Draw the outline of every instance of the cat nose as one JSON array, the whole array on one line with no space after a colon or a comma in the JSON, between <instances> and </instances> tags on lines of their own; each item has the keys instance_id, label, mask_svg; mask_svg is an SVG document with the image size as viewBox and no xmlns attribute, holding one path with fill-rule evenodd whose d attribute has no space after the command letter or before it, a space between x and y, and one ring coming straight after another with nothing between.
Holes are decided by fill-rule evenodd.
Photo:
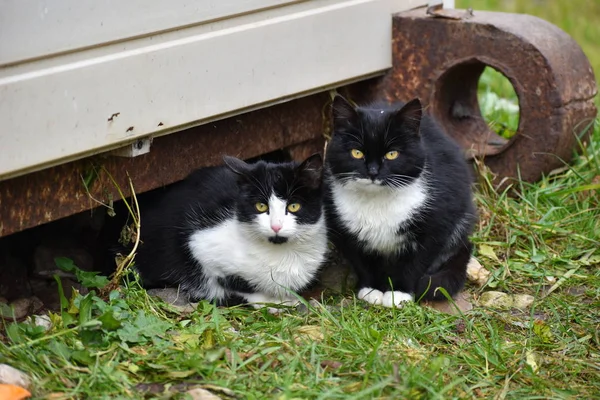
<instances>
[{"instance_id":1,"label":"cat nose","mask_svg":"<svg viewBox=\"0 0 600 400\"><path fill-rule=\"evenodd\" d=\"M372 165L368 167L368 175L370 178L374 180L377 177L379 170L378 166L374 165Z\"/></svg>"},{"instance_id":2,"label":"cat nose","mask_svg":"<svg viewBox=\"0 0 600 400\"><path fill-rule=\"evenodd\" d=\"M271 224L271 229L276 233L277 233L282 229L282 225L280 224Z\"/></svg>"}]
</instances>

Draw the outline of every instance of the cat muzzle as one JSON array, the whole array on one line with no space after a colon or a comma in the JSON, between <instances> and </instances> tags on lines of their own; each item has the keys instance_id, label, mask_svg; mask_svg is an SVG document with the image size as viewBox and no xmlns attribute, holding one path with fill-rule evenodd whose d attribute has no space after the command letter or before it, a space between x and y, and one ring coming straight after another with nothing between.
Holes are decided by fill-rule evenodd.
<instances>
[{"instance_id":1,"label":"cat muzzle","mask_svg":"<svg viewBox=\"0 0 600 400\"><path fill-rule=\"evenodd\" d=\"M287 242L289 238L276 235L277 236L272 236L268 238L269 242L276 244L282 244Z\"/></svg>"}]
</instances>

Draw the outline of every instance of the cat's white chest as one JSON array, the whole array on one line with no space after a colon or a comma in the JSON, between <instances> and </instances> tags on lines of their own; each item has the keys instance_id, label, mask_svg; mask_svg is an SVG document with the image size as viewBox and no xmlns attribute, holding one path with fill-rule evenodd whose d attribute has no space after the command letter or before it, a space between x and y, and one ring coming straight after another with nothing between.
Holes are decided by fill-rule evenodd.
<instances>
[{"instance_id":1,"label":"cat's white chest","mask_svg":"<svg viewBox=\"0 0 600 400\"><path fill-rule=\"evenodd\" d=\"M385 254L401 251L408 243L407 238L398 232L400 224L408 220L420 209L424 207L427 199L426 186L420 177L409 185L402 188L391 188L374 185L364 180L353 181L343 184L332 182L333 201L338 215L346 229L357 236L366 249Z\"/></svg>"},{"instance_id":2,"label":"cat's white chest","mask_svg":"<svg viewBox=\"0 0 600 400\"><path fill-rule=\"evenodd\" d=\"M326 228L323 220L307 229L304 239L278 245L263 241L257 241L245 234L238 221L231 219L223 222L217 226L196 232L190 238L188 245L193 257L201 264L208 283L207 287L216 290L221 287L216 283L217 278L231 275L241 277L263 292L281 296L289 289L296 290L311 281L325 258L327 247ZM221 297L224 293L205 293L208 298Z\"/></svg>"}]
</instances>

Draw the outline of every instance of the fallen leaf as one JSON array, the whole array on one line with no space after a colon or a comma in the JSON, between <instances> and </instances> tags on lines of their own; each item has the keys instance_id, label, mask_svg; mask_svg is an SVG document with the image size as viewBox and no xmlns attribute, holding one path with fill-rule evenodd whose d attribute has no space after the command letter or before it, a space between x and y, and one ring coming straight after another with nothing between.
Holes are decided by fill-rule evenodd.
<instances>
[{"instance_id":1,"label":"fallen leaf","mask_svg":"<svg viewBox=\"0 0 600 400\"><path fill-rule=\"evenodd\" d=\"M341 362L332 360L325 360L321 362L321 367L326 370L334 370L338 369L343 365Z\"/></svg>"},{"instance_id":2,"label":"fallen leaf","mask_svg":"<svg viewBox=\"0 0 600 400\"><path fill-rule=\"evenodd\" d=\"M238 397L234 391L228 388L210 384L205 384L200 386L200 387L210 391L213 392L220 393L226 396L231 397Z\"/></svg>"},{"instance_id":3,"label":"fallen leaf","mask_svg":"<svg viewBox=\"0 0 600 400\"><path fill-rule=\"evenodd\" d=\"M549 343L553 342L553 335L551 329L544 321L535 319L533 329L534 334L544 343Z\"/></svg>"},{"instance_id":4,"label":"fallen leaf","mask_svg":"<svg viewBox=\"0 0 600 400\"><path fill-rule=\"evenodd\" d=\"M491 246L485 244L481 244L478 249L480 254L485 256L499 263L500 261L494 250Z\"/></svg>"},{"instance_id":5,"label":"fallen leaf","mask_svg":"<svg viewBox=\"0 0 600 400\"><path fill-rule=\"evenodd\" d=\"M360 382L355 382L344 386L342 389L344 392L349 393L355 392L360 390L362 386L362 383Z\"/></svg>"},{"instance_id":6,"label":"fallen leaf","mask_svg":"<svg viewBox=\"0 0 600 400\"><path fill-rule=\"evenodd\" d=\"M26 398L31 397L31 393L27 390L19 386L10 384L0 384L0 399L5 400L21 400Z\"/></svg>"},{"instance_id":7,"label":"fallen leaf","mask_svg":"<svg viewBox=\"0 0 600 400\"><path fill-rule=\"evenodd\" d=\"M321 326L313 325L306 325L299 327L296 331L297 337L294 339L297 344L307 339L315 341L323 341L324 337Z\"/></svg>"},{"instance_id":8,"label":"fallen leaf","mask_svg":"<svg viewBox=\"0 0 600 400\"><path fill-rule=\"evenodd\" d=\"M167 374L168 377L178 379L185 378L195 374L196 372L192 370L188 370L186 371L169 371Z\"/></svg>"},{"instance_id":9,"label":"fallen leaf","mask_svg":"<svg viewBox=\"0 0 600 400\"><path fill-rule=\"evenodd\" d=\"M221 397L218 396L205 389L200 388L196 388L186 392L187 395L190 396L192 400L221 400Z\"/></svg>"},{"instance_id":10,"label":"fallen leaf","mask_svg":"<svg viewBox=\"0 0 600 400\"><path fill-rule=\"evenodd\" d=\"M44 399L49 400L63 400L72 398L65 393L61 392L55 392L49 394L44 397Z\"/></svg>"},{"instance_id":11,"label":"fallen leaf","mask_svg":"<svg viewBox=\"0 0 600 400\"><path fill-rule=\"evenodd\" d=\"M534 352L530 350L527 350L526 355L526 364L530 366L533 372L536 373L539 369L538 358Z\"/></svg>"}]
</instances>

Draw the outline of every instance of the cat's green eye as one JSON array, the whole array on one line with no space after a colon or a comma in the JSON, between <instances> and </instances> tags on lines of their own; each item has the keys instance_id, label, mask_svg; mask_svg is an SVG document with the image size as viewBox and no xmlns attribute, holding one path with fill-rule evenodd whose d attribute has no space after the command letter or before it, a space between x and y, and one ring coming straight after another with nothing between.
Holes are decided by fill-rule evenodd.
<instances>
[{"instance_id":1,"label":"cat's green eye","mask_svg":"<svg viewBox=\"0 0 600 400\"><path fill-rule=\"evenodd\" d=\"M399 157L399 152L397 151L390 151L385 154L385 158L388 160L393 160Z\"/></svg>"},{"instance_id":2,"label":"cat's green eye","mask_svg":"<svg viewBox=\"0 0 600 400\"><path fill-rule=\"evenodd\" d=\"M352 157L356 159L360 159L364 158L364 153L361 151L357 149L352 149L351 152Z\"/></svg>"},{"instance_id":3,"label":"cat's green eye","mask_svg":"<svg viewBox=\"0 0 600 400\"><path fill-rule=\"evenodd\" d=\"M255 204L255 208L258 209L256 210L262 213L266 212L268 209L268 205L264 203L259 202Z\"/></svg>"},{"instance_id":4,"label":"cat's green eye","mask_svg":"<svg viewBox=\"0 0 600 400\"><path fill-rule=\"evenodd\" d=\"M287 206L288 211L294 213L298 211L301 207L302 206L298 203L292 203Z\"/></svg>"}]
</instances>

